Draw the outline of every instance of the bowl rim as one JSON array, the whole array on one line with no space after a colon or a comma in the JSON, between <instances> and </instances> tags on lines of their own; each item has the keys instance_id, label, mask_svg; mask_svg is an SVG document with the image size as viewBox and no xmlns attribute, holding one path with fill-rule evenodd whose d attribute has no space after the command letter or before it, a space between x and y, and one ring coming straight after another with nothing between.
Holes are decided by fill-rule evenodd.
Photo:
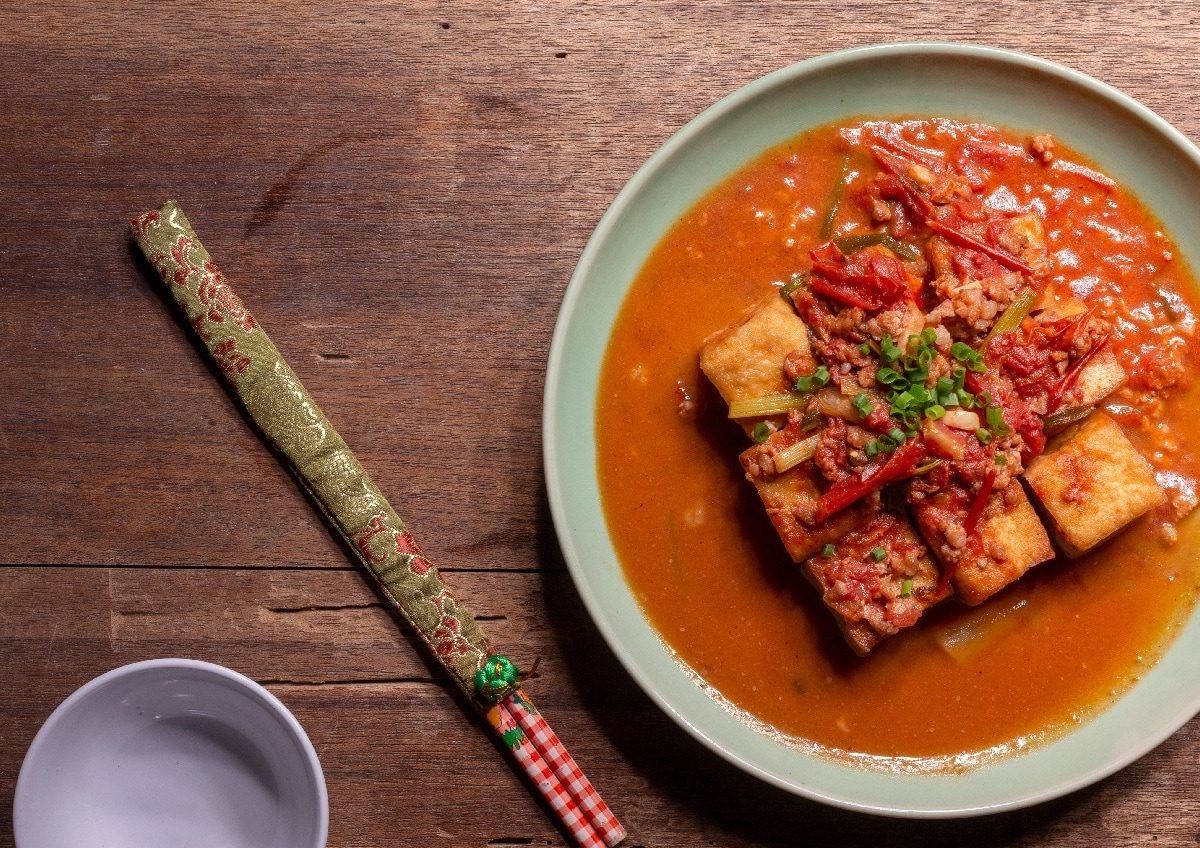
<instances>
[{"instance_id":1,"label":"bowl rim","mask_svg":"<svg viewBox=\"0 0 1200 848\"><path fill-rule=\"evenodd\" d=\"M764 781L796 795L848 810L901 818L959 818L1020 809L1057 798L1097 782L1137 760L1169 738L1200 711L1200 685L1185 704L1154 732L1104 763L1040 791L1026 792L993 804L936 808L917 808L859 801L774 774L726 747L682 713L627 648L586 575L569 525L558 451L558 389L563 375L570 326L595 258L632 201L659 170L681 149L718 120L773 88L800 78L860 62L891 58L931 56L986 60L1037 73L1075 86L1142 121L1200 169L1200 149L1163 118L1122 91L1065 65L1011 49L944 41L905 41L858 46L812 57L761 76L713 103L663 142L627 181L599 220L579 258L560 304L549 351L543 398L542 460L551 516L563 556L582 601L609 649L646 695L681 728L721 758ZM683 664L665 642L663 648L676 664ZM646 624L662 643L662 637L647 619ZM812 757L798 751L797 756Z\"/></svg>"},{"instance_id":2,"label":"bowl rim","mask_svg":"<svg viewBox=\"0 0 1200 848\"><path fill-rule=\"evenodd\" d=\"M329 814L327 788L318 756L305 730L288 708L265 687L243 674L216 663L186 658L156 658L131 663L114 668L88 681L76 689L57 706L41 725L24 757L16 781L13 799L13 833L17 848L21 848L21 822L27 803L25 796L30 791L29 782L44 749L60 724L88 697L119 680L147 675L154 677L163 673L184 671L223 681L253 698L281 723L305 760L308 776L315 791L318 821L314 841L308 846L297 846L297 848L325 848L328 836Z\"/></svg>"}]
</instances>

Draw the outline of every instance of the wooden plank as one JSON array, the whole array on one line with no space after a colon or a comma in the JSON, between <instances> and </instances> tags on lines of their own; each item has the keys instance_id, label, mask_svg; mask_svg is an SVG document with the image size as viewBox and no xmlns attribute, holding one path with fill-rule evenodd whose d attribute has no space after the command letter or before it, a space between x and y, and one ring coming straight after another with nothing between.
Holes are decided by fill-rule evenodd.
<instances>
[{"instance_id":1,"label":"wooden plank","mask_svg":"<svg viewBox=\"0 0 1200 848\"><path fill-rule=\"evenodd\" d=\"M332 846L393 845L404 833L432 844L485 845L492 843L567 845L475 721L462 711L441 675L431 675L363 584L354 573L322 570L146 569L0 569L0 677L22 684L4 688L0 729L0 798L10 797L20 759L42 720L73 688L113 666L156 656L185 655L224 663L267 683L304 723L323 762L331 795ZM598 637L566 575L478 573L462 594L488 621L489 632L516 656L541 656L545 676L530 687L558 731L630 828L634 846L793 845L799 833L813 844L843 843L850 846L983 844L1084 846L1129 844L1129 820L1138 816L1163 845L1193 845L1200 806L1200 778L1193 767L1200 723L1193 722L1155 753L1098 786L1029 811L977 820L924 823L861 817L793 798L744 774L692 740L642 694ZM8 826L0 817L0 846Z\"/></svg>"},{"instance_id":2,"label":"wooden plank","mask_svg":"<svg viewBox=\"0 0 1200 848\"><path fill-rule=\"evenodd\" d=\"M330 15L298 7L250 13L237 3L212 3L204 12L43 2L32 15L0 11L7 84L0 93L0 258L8 281L0 298L0 498L7 502L0 562L341 565L341 555L236 415L131 257L123 226L129 216L173 194L182 200L219 262L398 507L431 540L444 540L448 550L486 544L491 567L527 567L546 520L538 493L540 387L553 318L576 257L608 201L656 145L708 104L762 73L828 49L925 32L1016 47L1061 60L1129 89L1194 136L1200 131L1200 103L1178 94L1192 85L1186 4L1132 3L1105 9L1101 28L1080 3L1054 9L1055 28L1027 27L1047 13L1035 2L947 14L918 6L879 14L868 5L807 9L764 3L749 17L729 3L658 11L577 3L485 5L351 4ZM271 514L272 532L247 532L247 515ZM222 62L214 63L205 39L222 44ZM30 143L51 132L54 144Z\"/></svg>"},{"instance_id":3,"label":"wooden plank","mask_svg":"<svg viewBox=\"0 0 1200 848\"><path fill-rule=\"evenodd\" d=\"M537 699L630 828L632 846L773 845L1194 846L1200 833L1196 721L1154 753L1101 785L1029 811L962 822L911 823L856 816L795 799L742 774L684 735L639 692L592 629L562 568L541 487L540 392L553 320L575 261L603 210L638 166L667 137L713 101L774 68L840 47L929 36L1016 48L1075 66L1131 93L1194 138L1200 136L1194 60L1200 41L1195 5L1181 0L1046 4L796 3L702 3L382 2L176 5L38 0L0 9L0 515L0 563L49 566L0 570L0 848L11 846L11 794L22 752L52 707L83 681L122 662L177 653L217 660L264 680L295 709L319 748L329 778L333 817L330 846L567 844L419 655L231 405L130 252L124 221L171 195L181 200L223 268L439 565L473 568L450 576L499 642L544 660Z\"/></svg>"}]
</instances>

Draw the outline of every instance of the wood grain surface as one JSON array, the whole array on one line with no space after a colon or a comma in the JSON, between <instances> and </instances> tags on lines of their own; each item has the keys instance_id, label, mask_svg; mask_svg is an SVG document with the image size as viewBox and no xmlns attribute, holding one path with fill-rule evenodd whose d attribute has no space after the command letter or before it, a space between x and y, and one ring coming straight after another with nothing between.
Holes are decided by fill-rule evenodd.
<instances>
[{"instance_id":1,"label":"wood grain surface","mask_svg":"<svg viewBox=\"0 0 1200 848\"><path fill-rule=\"evenodd\" d=\"M565 573L548 514L540 467L540 394L554 318L576 258L605 207L648 154L711 102L770 70L837 48L882 41L948 39L1011 47L1065 63L1128 91L1194 139L1200 137L1200 9L1194 2L818 3L374 2L220 3L9 3L0 8L0 683L0 847L13 845L10 802L21 758L42 721L63 697L94 675L132 660L181 654L226 664L268 684L305 724L323 761L331 797L330 846L562 846L569 843L413 646L413 638L352 569L279 465L251 433L133 257L126 219L171 197L180 200L214 256L308 387L497 641L544 660L537 701L631 832L629 846L908 845L952 846L1193 846L1200 842L1200 724L1196 720L1145 759L1093 787L1027 811L970 820L917 823L860 816L797 799L746 776L698 745L649 702L598 637Z\"/></svg>"}]
</instances>

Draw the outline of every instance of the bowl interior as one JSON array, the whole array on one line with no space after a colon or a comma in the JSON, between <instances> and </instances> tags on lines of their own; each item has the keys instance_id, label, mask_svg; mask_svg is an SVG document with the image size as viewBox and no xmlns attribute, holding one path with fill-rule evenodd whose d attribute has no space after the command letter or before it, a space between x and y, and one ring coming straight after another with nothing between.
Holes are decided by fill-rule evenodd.
<instances>
[{"instance_id":1,"label":"bowl interior","mask_svg":"<svg viewBox=\"0 0 1200 848\"><path fill-rule=\"evenodd\" d=\"M228 846L235 848L319 848L324 845L327 816L325 787L311 743L283 705L255 683L218 666L188 661L152 661L111 671L76 692L55 711L35 739L22 768L14 804L14 829L18 848L70 848L105 845L139 848Z\"/></svg>"},{"instance_id":2,"label":"bowl interior","mask_svg":"<svg viewBox=\"0 0 1200 848\"><path fill-rule=\"evenodd\" d=\"M600 222L581 259L565 296L551 349L544 409L545 468L553 516L566 560L587 607L611 647L642 688L693 735L739 766L793 792L848 807L907 816L953 816L1012 808L1051 798L1099 779L1149 750L1200 710L1200 618L1193 615L1161 662L1118 703L1060 741L957 776L893 774L815 758L739 719L704 692L648 624L624 580L605 525L596 476L595 423L598 377L609 334L624 296L646 258L673 222L720 180L762 152L811 127L858 116L920 114L974 119L1026 133L1050 131L1135 191L1165 224L1194 270L1200 253L1200 155L1176 130L1127 97L1083 75L1053 64L1006 51L947 44L900 44L852 50L805 62L758 80L705 112L664 145L632 179Z\"/></svg>"}]
</instances>

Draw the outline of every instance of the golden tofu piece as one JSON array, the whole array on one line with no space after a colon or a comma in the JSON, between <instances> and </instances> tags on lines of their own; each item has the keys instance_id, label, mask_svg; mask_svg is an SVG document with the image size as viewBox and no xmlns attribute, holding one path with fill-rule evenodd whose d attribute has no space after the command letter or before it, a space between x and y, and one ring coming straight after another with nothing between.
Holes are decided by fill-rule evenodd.
<instances>
[{"instance_id":1,"label":"golden tofu piece","mask_svg":"<svg viewBox=\"0 0 1200 848\"><path fill-rule=\"evenodd\" d=\"M926 610L949 595L950 589L939 589L940 573L907 517L884 511L878 513L840 538L829 556L822 553L807 560L803 567L804 574L818 590L849 645L859 656L864 656L884 639L916 623Z\"/></svg>"},{"instance_id":2,"label":"golden tofu piece","mask_svg":"<svg viewBox=\"0 0 1200 848\"><path fill-rule=\"evenodd\" d=\"M704 341L700 354L700 367L727 403L781 394L791 389L783 370L785 360L791 355L799 367L799 373L811 373L815 368L807 326L794 310L778 293L773 293L746 311L735 324L710 336ZM752 420L742 422L748 433L754 424Z\"/></svg>"},{"instance_id":3,"label":"golden tofu piece","mask_svg":"<svg viewBox=\"0 0 1200 848\"><path fill-rule=\"evenodd\" d=\"M932 549L945 566L954 569L951 582L958 597L967 605L977 605L1022 576L1032 567L1053 558L1055 553L1047 533L1019 482L1013 479L1005 490L992 493L973 534L961 546L952 543L961 534L967 511L958 495L950 492L939 492L912 507L919 528Z\"/></svg>"},{"instance_id":4,"label":"golden tofu piece","mask_svg":"<svg viewBox=\"0 0 1200 848\"><path fill-rule=\"evenodd\" d=\"M1066 554L1075 557L1089 550L1162 502L1164 495L1148 462L1134 447L1119 425L1105 413L1097 412L1055 439L1045 453L1033 461L1025 473L1025 478L1049 519L1055 536Z\"/></svg>"},{"instance_id":5,"label":"golden tofu piece","mask_svg":"<svg viewBox=\"0 0 1200 848\"><path fill-rule=\"evenodd\" d=\"M749 480L753 483L771 521L793 561L800 562L820 550L827 543L835 540L857 525L865 521L874 510L861 501L819 523L813 523L820 495L819 483L820 473L811 462L804 462L780 474L766 473L755 470L763 464L761 458L768 446L756 445L749 448L739 456Z\"/></svg>"},{"instance_id":6,"label":"golden tofu piece","mask_svg":"<svg viewBox=\"0 0 1200 848\"><path fill-rule=\"evenodd\" d=\"M1062 408L1092 406L1097 404L1125 383L1127 375L1116 354L1109 346L1095 355L1080 371L1073 385L1064 393L1061 404Z\"/></svg>"},{"instance_id":7,"label":"golden tofu piece","mask_svg":"<svg viewBox=\"0 0 1200 848\"><path fill-rule=\"evenodd\" d=\"M828 542L834 541L865 519L872 511L861 501L817 524L807 523L815 512L819 493L816 483L817 472L810 463L804 463L778 475L753 481L770 519L792 560L799 562L819 551Z\"/></svg>"}]
</instances>

